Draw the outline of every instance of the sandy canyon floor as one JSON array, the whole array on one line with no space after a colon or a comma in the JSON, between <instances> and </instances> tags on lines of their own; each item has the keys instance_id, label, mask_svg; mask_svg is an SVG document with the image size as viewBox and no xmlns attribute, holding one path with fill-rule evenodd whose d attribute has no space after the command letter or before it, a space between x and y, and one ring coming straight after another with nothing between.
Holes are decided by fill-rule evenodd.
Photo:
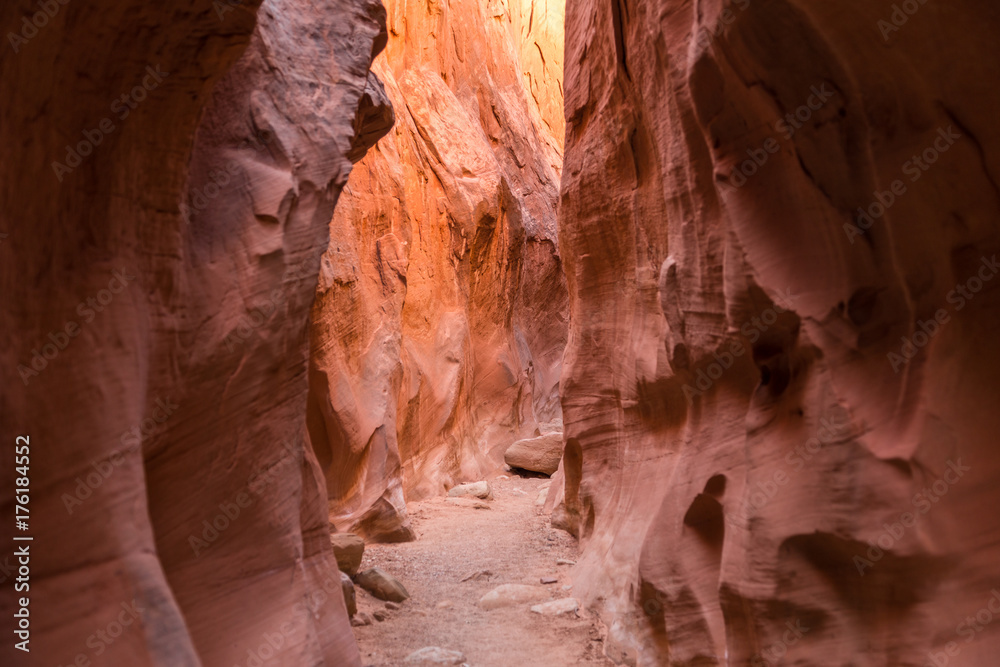
<instances>
[{"instance_id":1,"label":"sandy canyon floor","mask_svg":"<svg viewBox=\"0 0 1000 667\"><path fill-rule=\"evenodd\" d=\"M547 479L512 476L492 480L493 500L435 498L407 505L419 540L406 544L368 545L361 568L379 567L400 580L412 596L393 610L357 586L358 611L373 616L377 611L384 620L354 628L364 664L376 667L403 666L408 655L422 648L433 646L464 653L468 667L557 667L567 665L613 665L603 654L603 635L599 621L586 610L553 617L530 612L531 602L487 611L476 604L484 594L503 584L541 585L542 578L558 580L545 585L554 600L572 596L571 565L557 561L575 561L577 548L572 536L552 528L536 501Z\"/></svg>"}]
</instances>

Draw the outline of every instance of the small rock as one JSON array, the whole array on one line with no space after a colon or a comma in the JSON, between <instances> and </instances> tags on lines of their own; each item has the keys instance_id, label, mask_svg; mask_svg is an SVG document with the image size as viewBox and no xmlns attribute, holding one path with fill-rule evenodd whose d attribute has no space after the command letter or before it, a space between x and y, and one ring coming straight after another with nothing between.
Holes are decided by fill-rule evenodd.
<instances>
[{"instance_id":1,"label":"small rock","mask_svg":"<svg viewBox=\"0 0 1000 667\"><path fill-rule=\"evenodd\" d=\"M396 579L379 568L372 568L356 575L354 580L357 584L377 598L385 601L402 602L410 597L404 586Z\"/></svg>"},{"instance_id":2,"label":"small rock","mask_svg":"<svg viewBox=\"0 0 1000 667\"><path fill-rule=\"evenodd\" d=\"M510 479L509 476L505 475L499 475L499 476L495 478L498 480L508 480Z\"/></svg>"},{"instance_id":3,"label":"small rock","mask_svg":"<svg viewBox=\"0 0 1000 667\"><path fill-rule=\"evenodd\" d=\"M573 598L563 598L532 606L530 610L535 613L552 616L575 613L579 610L579 604L577 600Z\"/></svg>"},{"instance_id":4,"label":"small rock","mask_svg":"<svg viewBox=\"0 0 1000 667\"><path fill-rule=\"evenodd\" d=\"M467 575L459 581L464 582L471 580L479 581L486 580L488 581L493 575L493 572L489 570L480 570L471 573Z\"/></svg>"},{"instance_id":5,"label":"small rock","mask_svg":"<svg viewBox=\"0 0 1000 667\"><path fill-rule=\"evenodd\" d=\"M372 614L377 622L381 622L385 621L388 616L384 611L380 610L375 610Z\"/></svg>"},{"instance_id":6,"label":"small rock","mask_svg":"<svg viewBox=\"0 0 1000 667\"><path fill-rule=\"evenodd\" d=\"M554 577L541 577L540 582L542 585L554 584L558 582L558 579Z\"/></svg>"},{"instance_id":7,"label":"small rock","mask_svg":"<svg viewBox=\"0 0 1000 667\"><path fill-rule=\"evenodd\" d=\"M388 601L390 602L385 602L385 608L391 611L399 610L401 608L399 604L394 602Z\"/></svg>"},{"instance_id":8,"label":"small rock","mask_svg":"<svg viewBox=\"0 0 1000 667\"><path fill-rule=\"evenodd\" d=\"M333 533L330 537L338 567L342 571L353 577L358 571L362 561L365 545L364 540L356 535L348 533Z\"/></svg>"},{"instance_id":9,"label":"small rock","mask_svg":"<svg viewBox=\"0 0 1000 667\"><path fill-rule=\"evenodd\" d=\"M457 497L453 498L445 498L446 504L474 509L492 509L489 505L480 500L470 497Z\"/></svg>"},{"instance_id":10,"label":"small rock","mask_svg":"<svg viewBox=\"0 0 1000 667\"><path fill-rule=\"evenodd\" d=\"M517 584L506 584L493 589L481 598L478 603L482 609L489 610L531 602L541 601L549 597L547 590L539 586L533 586Z\"/></svg>"},{"instance_id":11,"label":"small rock","mask_svg":"<svg viewBox=\"0 0 1000 667\"><path fill-rule=\"evenodd\" d=\"M434 665L460 665L465 662L465 656L460 652L437 647L426 647L412 653L403 660L407 664L431 666Z\"/></svg>"},{"instance_id":12,"label":"small rock","mask_svg":"<svg viewBox=\"0 0 1000 667\"><path fill-rule=\"evenodd\" d=\"M356 594L353 582L347 574L342 571L340 573L342 586L342 590L349 617L353 617L357 613Z\"/></svg>"},{"instance_id":13,"label":"small rock","mask_svg":"<svg viewBox=\"0 0 1000 667\"><path fill-rule=\"evenodd\" d=\"M448 600L443 600L438 602L435 606L438 609L444 609L451 608L453 605L452 601Z\"/></svg>"},{"instance_id":14,"label":"small rock","mask_svg":"<svg viewBox=\"0 0 1000 667\"><path fill-rule=\"evenodd\" d=\"M559 565L575 565L576 563L575 561L559 558L561 559L557 559L556 564Z\"/></svg>"},{"instance_id":15,"label":"small rock","mask_svg":"<svg viewBox=\"0 0 1000 667\"><path fill-rule=\"evenodd\" d=\"M536 498L535 503L536 506L540 506L544 505L547 498L548 492L548 488L542 488L539 492Z\"/></svg>"},{"instance_id":16,"label":"small rock","mask_svg":"<svg viewBox=\"0 0 1000 667\"><path fill-rule=\"evenodd\" d=\"M372 624L372 619L370 615L364 612L358 612L351 620L352 626L367 626Z\"/></svg>"},{"instance_id":17,"label":"small rock","mask_svg":"<svg viewBox=\"0 0 1000 667\"><path fill-rule=\"evenodd\" d=\"M504 458L507 465L525 470L551 475L556 472L563 453L563 433L557 431L533 438L516 441L505 451Z\"/></svg>"},{"instance_id":18,"label":"small rock","mask_svg":"<svg viewBox=\"0 0 1000 667\"><path fill-rule=\"evenodd\" d=\"M522 497L527 495L524 491L518 488L516 488L512 490L511 494L515 496Z\"/></svg>"},{"instance_id":19,"label":"small rock","mask_svg":"<svg viewBox=\"0 0 1000 667\"><path fill-rule=\"evenodd\" d=\"M449 497L472 496L483 499L493 499L492 491L487 481L474 482L476 483L463 484L453 487L448 493Z\"/></svg>"}]
</instances>

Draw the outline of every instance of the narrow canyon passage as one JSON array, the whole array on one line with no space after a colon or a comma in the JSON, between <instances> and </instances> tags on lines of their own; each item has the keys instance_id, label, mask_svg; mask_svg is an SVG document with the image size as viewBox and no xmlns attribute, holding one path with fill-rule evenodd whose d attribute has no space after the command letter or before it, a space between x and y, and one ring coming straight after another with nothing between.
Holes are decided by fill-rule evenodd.
<instances>
[{"instance_id":1,"label":"narrow canyon passage","mask_svg":"<svg viewBox=\"0 0 1000 667\"><path fill-rule=\"evenodd\" d=\"M551 527L538 499L544 496L551 481L538 477L523 477L509 473L490 480L492 499L434 498L409 504L408 510L417 538L415 542L387 545L367 545L361 568L379 567L403 583L411 597L399 605L385 604L358 586L355 631L364 664L378 667L404 665L407 657L429 646L463 654L456 662L481 667L541 667L615 664L604 656L603 635L596 617L582 608L556 615L530 611L531 606L571 597L571 571L577 555L576 541L563 531ZM506 584L531 586L537 595L532 601L484 610L479 601L491 591Z\"/></svg>"},{"instance_id":2,"label":"narrow canyon passage","mask_svg":"<svg viewBox=\"0 0 1000 667\"><path fill-rule=\"evenodd\" d=\"M456 484L479 480L501 469L505 450L515 441L562 430L559 384L569 319L568 295L559 252L556 211L562 160L562 63L564 8L561 0L519 0L512 2L425 4L386 0L387 44L374 60L367 84L372 104L365 117L391 122L375 145L357 157L330 224L330 241L322 260L311 318L307 424L310 440L326 479L331 523L373 542L399 542L414 538L404 503L440 495Z\"/></svg>"},{"instance_id":3,"label":"narrow canyon passage","mask_svg":"<svg viewBox=\"0 0 1000 667\"><path fill-rule=\"evenodd\" d=\"M334 543L357 536L366 540L365 561L353 575L359 609L352 619L364 663L391 666L412 662L419 648L457 651L476 666L606 664L598 621L572 597L568 566L555 563L575 557L575 539L550 525L542 506L552 481L536 506L540 480L501 477L507 450L516 442L530 457L546 452L545 477L555 472L562 454L562 425L559 380L568 327L568 296L559 253L556 211L562 160L562 66L564 6L561 0L424 4L386 0L388 41L384 53L375 58L368 82L373 103L368 117L390 119L393 127L355 163L330 225L330 244L322 260L310 331L308 432L326 481ZM480 599L494 588L515 585L527 597L499 610ZM402 584L412 596L403 603L378 601L371 578ZM464 483L491 484L489 499L442 498ZM532 605L548 603L577 607L557 615L529 611Z\"/></svg>"},{"instance_id":4,"label":"narrow canyon passage","mask_svg":"<svg viewBox=\"0 0 1000 667\"><path fill-rule=\"evenodd\" d=\"M1000 653L1000 349L1000 3L990 0L3 0L0 4L0 603L2 667L571 667L996 667Z\"/></svg>"}]
</instances>

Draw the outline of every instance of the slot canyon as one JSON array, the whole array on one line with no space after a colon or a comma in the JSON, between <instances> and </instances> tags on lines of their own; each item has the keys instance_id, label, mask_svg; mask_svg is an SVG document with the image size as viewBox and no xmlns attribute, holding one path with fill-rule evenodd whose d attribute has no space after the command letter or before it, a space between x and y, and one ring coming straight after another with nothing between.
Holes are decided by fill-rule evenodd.
<instances>
[{"instance_id":1,"label":"slot canyon","mask_svg":"<svg viewBox=\"0 0 1000 667\"><path fill-rule=\"evenodd\" d=\"M1000 7L979 0L302 0L8 0L0 6L0 362L2 666L285 666L521 665L992 667L1000 654L1000 512L1000 456L996 452L1000 316L1000 133L996 127Z\"/></svg>"}]
</instances>

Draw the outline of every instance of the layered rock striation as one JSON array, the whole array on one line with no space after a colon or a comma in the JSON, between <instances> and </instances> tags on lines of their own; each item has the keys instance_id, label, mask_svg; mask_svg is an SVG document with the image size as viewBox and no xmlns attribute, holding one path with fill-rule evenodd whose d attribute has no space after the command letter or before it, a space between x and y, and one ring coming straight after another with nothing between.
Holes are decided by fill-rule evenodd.
<instances>
[{"instance_id":1,"label":"layered rock striation","mask_svg":"<svg viewBox=\"0 0 1000 667\"><path fill-rule=\"evenodd\" d=\"M976 2L942 3L639 0L568 3L566 26L566 147L559 213L560 243L573 314L561 381L566 444L560 488L553 493L557 521L580 536L584 546L574 592L602 610L610 629L609 651L617 660L644 665L777 664L931 664L989 664L1000 648L988 606L998 585L1000 517L988 509L997 503L997 353L1000 138L994 119L1000 100L994 88L999 10Z\"/></svg>"},{"instance_id":2,"label":"layered rock striation","mask_svg":"<svg viewBox=\"0 0 1000 667\"><path fill-rule=\"evenodd\" d=\"M189 0L160 6L132 2L48 3L57 9L35 21L38 2L9 2L0 9L0 25L24 39L0 56L0 112L2 237L0 354L9 380L0 392L3 442L31 437L31 664L199 665L260 664L359 664L328 533L325 483L306 436L308 317L334 205L355 159L391 125L391 113L368 67L386 40L384 9L377 0L266 1L230 3ZM8 636L0 662L23 665ZM3 500L6 543L13 525L11 495ZM0 467L0 487L13 489L14 470ZM13 600L3 596L0 611L10 620Z\"/></svg>"},{"instance_id":3,"label":"layered rock striation","mask_svg":"<svg viewBox=\"0 0 1000 667\"><path fill-rule=\"evenodd\" d=\"M555 207L562 160L562 3L543 0L513 2L411 3L387 1L389 44L374 66L397 117L393 131L355 167L333 219L313 312L308 429L328 483L331 519L339 528L384 541L413 539L403 502L442 492L456 483L479 479L502 466L504 449L516 440L556 429L560 415L558 388L567 323L567 298L557 246Z\"/></svg>"}]
</instances>

